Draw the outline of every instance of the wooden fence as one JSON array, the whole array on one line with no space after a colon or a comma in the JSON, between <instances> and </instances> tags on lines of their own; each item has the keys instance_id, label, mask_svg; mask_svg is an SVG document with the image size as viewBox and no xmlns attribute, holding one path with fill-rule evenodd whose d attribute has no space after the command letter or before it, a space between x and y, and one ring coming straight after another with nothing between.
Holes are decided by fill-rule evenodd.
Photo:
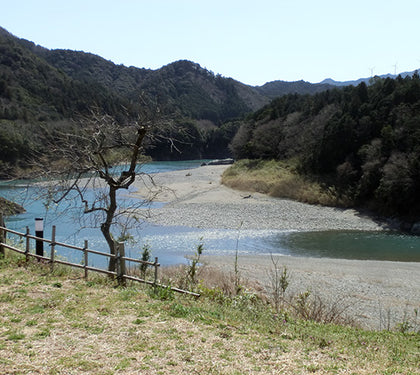
<instances>
[{"instance_id":1,"label":"wooden fence","mask_svg":"<svg viewBox=\"0 0 420 375\"><path fill-rule=\"evenodd\" d=\"M19 232L6 228L4 224L0 220L0 255L4 253L5 248L21 254L25 255L27 262L32 257L48 262L52 273L55 264L62 264L72 267L84 269L84 276L87 280L89 271L101 273L116 277L119 285L125 285L126 280L136 281L157 287L168 288L176 292L187 294L197 297L201 296L199 294L174 287L169 287L158 283L158 268L160 267L157 256L154 262L145 261L138 259L127 257L125 255L124 243L116 243L116 255L98 251L88 248L88 241L85 239L83 248L59 242L56 241L56 227L52 225L52 234L51 239L42 238L30 234L29 227L26 227L26 233ZM147 265L154 268L153 281L151 281L127 274L126 262L130 262ZM57 246L63 247L77 251L82 252L83 256L83 264L72 263L66 260L60 259L55 256ZM89 254L93 254L111 259L114 258L116 265L116 271L111 271L91 266L88 265L89 258ZM50 246L49 257L31 252L31 239L36 241L37 246L45 243ZM6 237L7 233L15 235L25 240L25 251L14 246L7 244Z\"/></svg>"}]
</instances>

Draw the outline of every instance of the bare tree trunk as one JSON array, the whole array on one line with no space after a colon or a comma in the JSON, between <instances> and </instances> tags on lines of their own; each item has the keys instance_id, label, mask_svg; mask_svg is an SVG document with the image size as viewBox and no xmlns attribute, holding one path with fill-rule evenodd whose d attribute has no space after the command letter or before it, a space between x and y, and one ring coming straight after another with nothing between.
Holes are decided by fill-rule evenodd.
<instances>
[{"instance_id":1,"label":"bare tree trunk","mask_svg":"<svg viewBox=\"0 0 420 375\"><path fill-rule=\"evenodd\" d=\"M116 190L118 189L111 185L110 184L109 190L110 188L108 196L110 200L109 207L105 210L106 214L105 221L101 225L101 231L107 243L110 250L110 254L114 255L116 254L115 243L110 230L112 223L113 218L117 208L116 195ZM116 269L116 262L115 258L110 258L108 270L114 272Z\"/></svg>"},{"instance_id":2,"label":"bare tree trunk","mask_svg":"<svg viewBox=\"0 0 420 375\"><path fill-rule=\"evenodd\" d=\"M6 236L4 231L2 230L0 230L0 242L2 243L6 242L5 241ZM0 226L6 227L5 226L5 224L3 216L3 212L0 211ZM0 245L0 256L5 256L5 252L4 247Z\"/></svg>"},{"instance_id":3,"label":"bare tree trunk","mask_svg":"<svg viewBox=\"0 0 420 375\"><path fill-rule=\"evenodd\" d=\"M53 185L48 193L48 200L53 196L53 202L58 203L68 198L71 191L75 191L84 205L84 214L100 213L100 228L108 246L111 255L115 256L117 252L115 239L111 230L118 224L118 215L123 214L127 216L127 209L120 211L116 192L120 189L128 189L135 180L137 163L142 150L142 144L147 132L147 127L155 123L154 118L150 116L145 116L142 124L135 122L129 125L117 124L111 116L98 114L93 112L91 118L86 119L84 125L77 134L67 133L57 133L61 138L57 142L57 134L46 136L51 138L49 150L50 154L42 161L48 166L44 169L49 172L49 177L56 175L61 176L61 180ZM105 197L102 191L94 192L94 198L89 198L85 195L88 184L83 180L87 173L91 179L99 178L106 184L109 190ZM111 169L116 155L113 151L124 153L124 161L128 163L119 174ZM59 163L56 170L50 166L51 161L56 159L67 162L68 171ZM116 272L116 260L113 256L109 262L108 271ZM153 114L147 107L146 112ZM131 207L131 215L134 211L134 207ZM106 215L104 220L102 214Z\"/></svg>"}]
</instances>

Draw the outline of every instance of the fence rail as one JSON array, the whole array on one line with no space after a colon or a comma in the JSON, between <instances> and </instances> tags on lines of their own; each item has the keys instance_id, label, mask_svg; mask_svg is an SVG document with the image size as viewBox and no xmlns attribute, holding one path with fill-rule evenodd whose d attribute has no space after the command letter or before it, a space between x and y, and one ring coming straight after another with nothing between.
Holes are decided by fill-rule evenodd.
<instances>
[{"instance_id":1,"label":"fence rail","mask_svg":"<svg viewBox=\"0 0 420 375\"><path fill-rule=\"evenodd\" d=\"M102 273L116 277L120 285L125 285L126 280L135 281L157 287L168 288L176 292L199 297L200 294L164 285L158 283L158 269L160 266L157 256L154 262L147 261L125 256L124 243L120 243L116 242L116 254L112 254L99 251L88 248L88 242L86 239L83 247L76 246L55 241L56 231L56 227L52 225L52 238L50 239L35 236L30 234L29 227L26 227L26 233L22 233L11 229L6 228L0 214L0 255L4 253L4 249L8 249L15 252L25 255L27 261L31 257L48 262L52 273L55 264L60 264L76 268L84 269L84 277L88 279L88 271ZM128 274L126 268L126 262L143 264L154 268L154 277L153 281L148 280ZM55 248L57 246L78 251L83 253L83 264L73 263L69 261L55 258ZM116 262L116 271L111 271L91 266L88 266L89 254L93 254L109 258L114 258ZM36 253L31 252L30 240L35 240L38 247L40 243L47 243L50 247L50 257L38 254L38 248ZM25 250L20 249L7 243L6 238L7 233L17 236L25 240Z\"/></svg>"}]
</instances>

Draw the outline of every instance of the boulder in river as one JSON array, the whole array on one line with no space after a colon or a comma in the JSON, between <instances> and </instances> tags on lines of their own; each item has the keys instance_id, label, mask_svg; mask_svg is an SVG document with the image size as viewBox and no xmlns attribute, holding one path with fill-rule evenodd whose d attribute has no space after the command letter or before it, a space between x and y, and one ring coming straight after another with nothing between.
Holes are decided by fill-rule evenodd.
<instances>
[{"instance_id":1,"label":"boulder in river","mask_svg":"<svg viewBox=\"0 0 420 375\"><path fill-rule=\"evenodd\" d=\"M202 166L209 165L207 166L216 165L229 165L234 163L234 159L230 158L225 158L227 159L216 159L202 164Z\"/></svg>"}]
</instances>

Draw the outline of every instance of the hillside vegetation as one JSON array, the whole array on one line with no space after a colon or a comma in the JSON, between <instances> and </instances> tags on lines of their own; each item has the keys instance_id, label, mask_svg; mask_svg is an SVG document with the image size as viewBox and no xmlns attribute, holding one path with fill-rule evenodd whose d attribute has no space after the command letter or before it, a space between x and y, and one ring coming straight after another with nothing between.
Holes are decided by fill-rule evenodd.
<instances>
[{"instance_id":1,"label":"hillside vegetation","mask_svg":"<svg viewBox=\"0 0 420 375\"><path fill-rule=\"evenodd\" d=\"M363 80L358 86L337 87L326 83L290 82L274 81L255 87L218 75L190 61L181 60L154 70L118 65L92 54L67 50L50 50L14 36L0 27L0 175L0 179L25 175L36 159L45 155L46 136L62 133L77 133L94 111L109 115L119 124L124 126L138 120L145 103L153 103L164 120L160 126L151 128L144 146L146 154L156 160L178 160L233 157L237 159L261 159L287 162L295 174L286 190L284 182L275 194L282 195L285 190L293 191L292 185L298 183L302 190L312 190L302 199L312 201L309 197L317 189L320 203L326 202L325 197L333 204L364 207L386 216L397 216L412 223L420 217L420 81L417 73L391 78L374 77L367 86Z\"/></svg>"},{"instance_id":2,"label":"hillside vegetation","mask_svg":"<svg viewBox=\"0 0 420 375\"><path fill-rule=\"evenodd\" d=\"M369 86L364 83L339 89L330 90L313 95L286 95L275 100L243 121L230 146L236 159L259 159L292 160L296 171L305 178L317 182L326 189L333 190L339 200L372 209L381 214L402 217L412 220L418 219L420 210L420 109L420 79L418 74L404 78L390 79L374 78Z\"/></svg>"},{"instance_id":3,"label":"hillside vegetation","mask_svg":"<svg viewBox=\"0 0 420 375\"><path fill-rule=\"evenodd\" d=\"M83 124L78 119L89 115L92 110L98 110L113 117L121 124L137 119L144 97L146 102L155 102L164 118L171 120L171 126L153 129L146 152L151 158L164 160L179 159L218 158L231 155L228 146L237 129L235 122L224 124L260 108L269 102L272 97L290 92L309 92L327 89L329 85L313 85L307 82L298 84L283 82L280 86L275 82L259 87L249 86L235 80L217 75L195 63L183 60L172 63L155 70L117 65L93 54L68 50L50 50L23 39L19 39L0 27L0 139L3 145L0 155L1 177L6 177L21 167L26 167L32 152L42 152L43 132L58 130L72 131ZM168 138L172 141L156 141Z\"/></svg>"}]
</instances>

